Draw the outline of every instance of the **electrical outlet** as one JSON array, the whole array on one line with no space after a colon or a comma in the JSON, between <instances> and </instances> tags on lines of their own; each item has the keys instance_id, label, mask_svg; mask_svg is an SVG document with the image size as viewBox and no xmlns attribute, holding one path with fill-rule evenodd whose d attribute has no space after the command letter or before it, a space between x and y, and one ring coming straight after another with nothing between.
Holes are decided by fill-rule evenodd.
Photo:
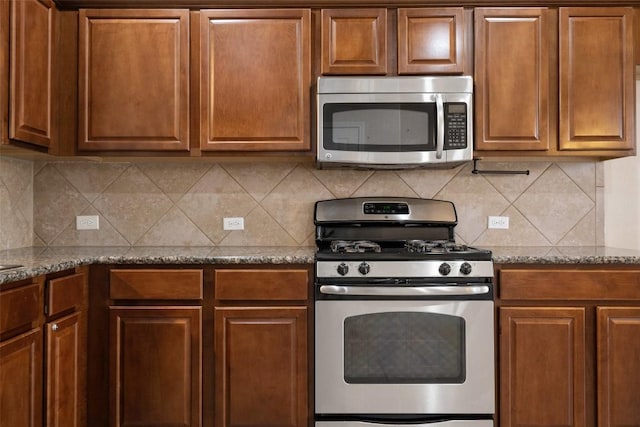
<instances>
[{"instance_id":1,"label":"electrical outlet","mask_svg":"<svg viewBox=\"0 0 640 427\"><path fill-rule=\"evenodd\" d=\"M509 227L509 217L507 216L489 216L488 219L488 228L491 229L508 229Z\"/></svg>"},{"instance_id":2,"label":"electrical outlet","mask_svg":"<svg viewBox=\"0 0 640 427\"><path fill-rule=\"evenodd\" d=\"M226 230L244 230L244 218L242 217L229 217L227 218L223 218L223 229Z\"/></svg>"},{"instance_id":3,"label":"electrical outlet","mask_svg":"<svg viewBox=\"0 0 640 427\"><path fill-rule=\"evenodd\" d=\"M76 216L76 230L99 230L99 216L95 215L91 215L89 216Z\"/></svg>"}]
</instances>

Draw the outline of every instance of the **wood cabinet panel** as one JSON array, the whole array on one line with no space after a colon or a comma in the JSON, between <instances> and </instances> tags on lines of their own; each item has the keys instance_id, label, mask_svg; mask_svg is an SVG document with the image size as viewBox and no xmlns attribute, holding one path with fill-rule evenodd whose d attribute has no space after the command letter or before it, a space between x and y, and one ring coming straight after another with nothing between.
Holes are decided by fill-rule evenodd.
<instances>
[{"instance_id":1,"label":"wood cabinet panel","mask_svg":"<svg viewBox=\"0 0 640 427\"><path fill-rule=\"evenodd\" d=\"M310 87L311 71L310 9L293 9L283 10L271 9L267 10L207 10L200 13L201 77L201 123L200 148L204 151L293 151L310 149Z\"/></svg>"},{"instance_id":2,"label":"wood cabinet panel","mask_svg":"<svg viewBox=\"0 0 640 427\"><path fill-rule=\"evenodd\" d=\"M557 141L551 131L555 129L552 125L552 104L554 100L551 83L557 76L552 73L553 63L550 50L551 44L550 36L554 28L550 27L549 11L545 8L510 8L497 9L477 8L475 12L475 106L476 150L547 150Z\"/></svg>"},{"instance_id":3,"label":"wood cabinet panel","mask_svg":"<svg viewBox=\"0 0 640 427\"><path fill-rule=\"evenodd\" d=\"M465 35L466 26L464 8L398 8L398 74L435 74L439 73L454 74L462 74L465 67L466 39Z\"/></svg>"},{"instance_id":4,"label":"wood cabinet panel","mask_svg":"<svg viewBox=\"0 0 640 427\"><path fill-rule=\"evenodd\" d=\"M585 377L586 373L585 358L585 308L527 308L503 307L499 309L500 327L500 425L504 427L519 426L554 426L583 427L585 423Z\"/></svg>"},{"instance_id":5,"label":"wood cabinet panel","mask_svg":"<svg viewBox=\"0 0 640 427\"><path fill-rule=\"evenodd\" d=\"M11 30L10 123L9 136L14 139L47 147L51 144L53 132L52 105L54 38L54 20L55 6L52 0L23 0L11 2Z\"/></svg>"},{"instance_id":6,"label":"wood cabinet panel","mask_svg":"<svg viewBox=\"0 0 640 427\"><path fill-rule=\"evenodd\" d=\"M215 273L215 299L220 300L242 300L246 301L267 300L273 300L306 301L308 297L308 288L309 274L307 270L295 270L291 269L281 270L263 270L259 269L241 270L235 269L231 270L217 269Z\"/></svg>"},{"instance_id":7,"label":"wood cabinet panel","mask_svg":"<svg viewBox=\"0 0 640 427\"><path fill-rule=\"evenodd\" d=\"M322 74L387 74L387 10L383 8L372 8L370 9L322 9L321 14L321 50L322 54L321 69Z\"/></svg>"},{"instance_id":8,"label":"wood cabinet panel","mask_svg":"<svg viewBox=\"0 0 640 427\"><path fill-rule=\"evenodd\" d=\"M40 283L32 284L0 292L0 335L13 329L23 328L27 330L37 326L37 322L41 319L42 303L42 292ZM15 308L20 307L20 309Z\"/></svg>"},{"instance_id":9,"label":"wood cabinet panel","mask_svg":"<svg viewBox=\"0 0 640 427\"><path fill-rule=\"evenodd\" d=\"M259 426L274 426L303 427L308 425L307 355L307 307L237 308L215 308L216 400L216 425L222 427Z\"/></svg>"},{"instance_id":10,"label":"wood cabinet panel","mask_svg":"<svg viewBox=\"0 0 640 427\"><path fill-rule=\"evenodd\" d=\"M9 34L9 1L5 0L0 1L0 145L9 144L9 110L8 112L9 104L9 45L10 41Z\"/></svg>"},{"instance_id":11,"label":"wood cabinet panel","mask_svg":"<svg viewBox=\"0 0 640 427\"><path fill-rule=\"evenodd\" d=\"M0 409L0 425L16 427L37 427L42 425L42 330L38 328L24 334L4 342L0 343Z\"/></svg>"},{"instance_id":12,"label":"wood cabinet panel","mask_svg":"<svg viewBox=\"0 0 640 427\"><path fill-rule=\"evenodd\" d=\"M134 300L201 300L203 296L203 270L167 269L112 269L110 273L109 295L111 299Z\"/></svg>"},{"instance_id":13,"label":"wood cabinet panel","mask_svg":"<svg viewBox=\"0 0 640 427\"><path fill-rule=\"evenodd\" d=\"M638 271L594 270L554 269L545 270L527 269L502 269L499 274L500 278L499 294L501 299L510 300L629 300L640 300L640 275Z\"/></svg>"},{"instance_id":14,"label":"wood cabinet panel","mask_svg":"<svg viewBox=\"0 0 640 427\"><path fill-rule=\"evenodd\" d=\"M630 150L634 148L635 98L635 68L633 42L633 8L560 8L560 80L559 84L560 98L560 130L559 149L564 150L592 149L597 150Z\"/></svg>"},{"instance_id":15,"label":"wood cabinet panel","mask_svg":"<svg viewBox=\"0 0 640 427\"><path fill-rule=\"evenodd\" d=\"M50 280L47 285L45 298L46 302L46 314L52 316L67 310L75 308L79 309L84 304L85 298L85 290L87 279L87 275L83 273L78 273L72 275Z\"/></svg>"},{"instance_id":16,"label":"wood cabinet panel","mask_svg":"<svg viewBox=\"0 0 640 427\"><path fill-rule=\"evenodd\" d=\"M640 425L640 394L633 391L640 389L640 336L640 307L598 307L597 312L597 355L598 377L597 385L598 407L598 427L618 427Z\"/></svg>"},{"instance_id":17,"label":"wood cabinet panel","mask_svg":"<svg viewBox=\"0 0 640 427\"><path fill-rule=\"evenodd\" d=\"M78 146L80 150L160 150L187 151L189 147L189 11L183 10L92 10L79 11L79 135Z\"/></svg>"},{"instance_id":18,"label":"wood cabinet panel","mask_svg":"<svg viewBox=\"0 0 640 427\"><path fill-rule=\"evenodd\" d=\"M77 312L46 325L46 425L53 427L81 427L84 421L85 395L85 364L86 340L83 336L81 321L83 314Z\"/></svg>"},{"instance_id":19,"label":"wood cabinet panel","mask_svg":"<svg viewBox=\"0 0 640 427\"><path fill-rule=\"evenodd\" d=\"M114 427L134 426L147 427L165 425L195 427L200 426L202 405L201 398L201 357L202 345L201 330L202 308L196 307L159 306L155 307L124 307L118 306L109 308L110 340L110 425Z\"/></svg>"}]
</instances>

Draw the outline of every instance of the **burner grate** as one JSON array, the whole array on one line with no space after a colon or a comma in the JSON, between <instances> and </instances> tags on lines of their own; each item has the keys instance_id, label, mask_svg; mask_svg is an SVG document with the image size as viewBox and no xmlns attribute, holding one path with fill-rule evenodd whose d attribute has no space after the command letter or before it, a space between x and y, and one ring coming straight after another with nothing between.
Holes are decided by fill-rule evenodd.
<instances>
[{"instance_id":1,"label":"burner grate","mask_svg":"<svg viewBox=\"0 0 640 427\"><path fill-rule=\"evenodd\" d=\"M330 245L332 253L377 253L381 252L381 246L377 243L370 241L361 240L359 241L351 241L339 240L335 241L332 241Z\"/></svg>"}]
</instances>

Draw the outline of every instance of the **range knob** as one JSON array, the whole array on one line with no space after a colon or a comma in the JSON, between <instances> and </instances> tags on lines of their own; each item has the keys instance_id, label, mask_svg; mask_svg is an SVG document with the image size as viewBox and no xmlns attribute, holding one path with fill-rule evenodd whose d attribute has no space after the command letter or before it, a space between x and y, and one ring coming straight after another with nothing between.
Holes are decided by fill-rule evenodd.
<instances>
[{"instance_id":1,"label":"range knob","mask_svg":"<svg viewBox=\"0 0 640 427\"><path fill-rule=\"evenodd\" d=\"M359 265L358 270L361 273L359 274L365 275L369 273L370 271L370 266L368 263L364 262L363 262Z\"/></svg>"},{"instance_id":2,"label":"range knob","mask_svg":"<svg viewBox=\"0 0 640 427\"><path fill-rule=\"evenodd\" d=\"M451 271L451 266L447 263L442 263L439 267L439 273L444 276L448 275Z\"/></svg>"},{"instance_id":3,"label":"range knob","mask_svg":"<svg viewBox=\"0 0 640 427\"><path fill-rule=\"evenodd\" d=\"M349 270L348 264L342 263L337 266L337 271L339 275L343 276L347 274Z\"/></svg>"},{"instance_id":4,"label":"range knob","mask_svg":"<svg viewBox=\"0 0 640 427\"><path fill-rule=\"evenodd\" d=\"M460 266L460 273L464 274L462 275L467 275L471 273L472 269L471 263L465 262Z\"/></svg>"}]
</instances>

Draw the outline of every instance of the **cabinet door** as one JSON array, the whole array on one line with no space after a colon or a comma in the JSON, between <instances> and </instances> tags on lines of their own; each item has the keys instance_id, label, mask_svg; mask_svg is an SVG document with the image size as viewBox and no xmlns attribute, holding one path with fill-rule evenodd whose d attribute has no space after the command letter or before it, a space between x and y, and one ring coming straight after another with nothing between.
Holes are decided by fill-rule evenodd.
<instances>
[{"instance_id":1,"label":"cabinet door","mask_svg":"<svg viewBox=\"0 0 640 427\"><path fill-rule=\"evenodd\" d=\"M290 151L310 149L310 80L311 76L310 35L310 10L213 10L201 12L201 126L201 141L200 148L204 151Z\"/></svg>"},{"instance_id":2,"label":"cabinet door","mask_svg":"<svg viewBox=\"0 0 640 427\"><path fill-rule=\"evenodd\" d=\"M398 8L398 74L420 74L435 73L460 74L464 72L465 44L465 32L466 28L464 8Z\"/></svg>"},{"instance_id":3,"label":"cabinet door","mask_svg":"<svg viewBox=\"0 0 640 427\"><path fill-rule=\"evenodd\" d=\"M505 427L521 426L540 427L562 426L569 427L583 427L585 423L585 308L508 308L499 309L500 323L500 426Z\"/></svg>"},{"instance_id":4,"label":"cabinet door","mask_svg":"<svg viewBox=\"0 0 640 427\"><path fill-rule=\"evenodd\" d=\"M46 324L46 425L53 427L79 427L83 425L84 418L85 370L83 366L84 355L86 351L86 339L82 333L81 320L82 314L78 312Z\"/></svg>"},{"instance_id":5,"label":"cabinet door","mask_svg":"<svg viewBox=\"0 0 640 427\"><path fill-rule=\"evenodd\" d=\"M475 10L475 61L476 107L475 116L476 150L548 150L552 141L556 143L551 131L551 94L550 79L556 75L551 73L550 42L549 38L552 33L549 22L549 10L541 8L489 9L479 8Z\"/></svg>"},{"instance_id":6,"label":"cabinet door","mask_svg":"<svg viewBox=\"0 0 640 427\"><path fill-rule=\"evenodd\" d=\"M640 425L640 393L635 392L640 389L640 307L598 307L597 312L597 345L598 387L597 392L599 420L598 427L618 427Z\"/></svg>"},{"instance_id":7,"label":"cabinet door","mask_svg":"<svg viewBox=\"0 0 640 427\"><path fill-rule=\"evenodd\" d=\"M633 8L560 8L560 135L559 148L566 150L629 150L634 147L635 99L635 69L632 25L633 21Z\"/></svg>"},{"instance_id":8,"label":"cabinet door","mask_svg":"<svg viewBox=\"0 0 640 427\"><path fill-rule=\"evenodd\" d=\"M185 10L81 10L79 29L79 135L78 146L80 150L189 150L189 98L189 12Z\"/></svg>"},{"instance_id":9,"label":"cabinet door","mask_svg":"<svg viewBox=\"0 0 640 427\"><path fill-rule=\"evenodd\" d=\"M8 121L9 93L8 86L9 88L9 0L2 0L0 3L0 145L9 143L8 134L8 129L9 125Z\"/></svg>"},{"instance_id":10,"label":"cabinet door","mask_svg":"<svg viewBox=\"0 0 640 427\"><path fill-rule=\"evenodd\" d=\"M307 311L306 307L281 307L277 308L216 308L215 316L216 392L216 425L222 427L259 426L271 426L302 427L308 424Z\"/></svg>"},{"instance_id":11,"label":"cabinet door","mask_svg":"<svg viewBox=\"0 0 640 427\"><path fill-rule=\"evenodd\" d=\"M321 45L322 59L321 68L322 74L387 74L387 12L385 8L376 8L374 9L324 9L321 13Z\"/></svg>"},{"instance_id":12,"label":"cabinet door","mask_svg":"<svg viewBox=\"0 0 640 427\"><path fill-rule=\"evenodd\" d=\"M23 427L35 427L42 426L42 331L38 328L0 344L0 426Z\"/></svg>"},{"instance_id":13,"label":"cabinet door","mask_svg":"<svg viewBox=\"0 0 640 427\"><path fill-rule=\"evenodd\" d=\"M51 144L52 134L52 80L54 29L53 16L55 8L52 0L21 0L11 2L11 40L10 127L9 134L10 138L47 147Z\"/></svg>"},{"instance_id":14,"label":"cabinet door","mask_svg":"<svg viewBox=\"0 0 640 427\"><path fill-rule=\"evenodd\" d=\"M141 427L164 426L175 426L196 427L201 425L201 307L142 307L110 307L110 425L114 427L135 426Z\"/></svg>"}]
</instances>

